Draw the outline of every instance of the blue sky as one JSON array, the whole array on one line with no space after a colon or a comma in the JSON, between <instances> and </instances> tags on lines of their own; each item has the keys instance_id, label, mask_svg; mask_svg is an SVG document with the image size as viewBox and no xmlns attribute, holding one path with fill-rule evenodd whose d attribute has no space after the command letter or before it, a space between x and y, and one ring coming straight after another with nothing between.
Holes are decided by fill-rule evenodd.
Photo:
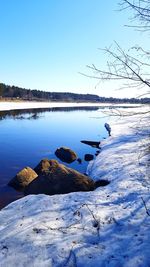
<instances>
[{"instance_id":1,"label":"blue sky","mask_svg":"<svg viewBox=\"0 0 150 267\"><path fill-rule=\"evenodd\" d=\"M81 76L79 72L88 73L86 65L94 64L102 69L106 60L105 55L101 53L98 49L111 45L116 40L124 49L137 44L143 45L148 44L148 39L145 35L123 26L129 22L128 19L131 15L126 12L121 12L117 11L119 8L117 0L102 1L98 0L12 0L0 0L0 8L1 12L0 21L0 32L1 36L0 47L0 81L9 84L27 88L44 90L49 91L62 91L82 93L91 93L106 96L134 96L134 92L124 91L114 91L115 87L112 82L105 84L100 84L95 88L98 81Z\"/></svg>"}]
</instances>

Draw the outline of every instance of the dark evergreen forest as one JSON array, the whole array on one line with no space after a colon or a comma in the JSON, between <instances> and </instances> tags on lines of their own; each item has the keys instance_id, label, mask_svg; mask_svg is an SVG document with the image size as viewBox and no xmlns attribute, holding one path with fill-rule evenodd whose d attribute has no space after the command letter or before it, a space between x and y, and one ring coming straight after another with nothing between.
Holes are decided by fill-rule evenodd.
<instances>
[{"instance_id":1,"label":"dark evergreen forest","mask_svg":"<svg viewBox=\"0 0 150 267\"><path fill-rule=\"evenodd\" d=\"M53 101L80 102L90 102L111 103L141 103L145 104L146 103L150 103L150 98L140 98L142 99L134 98L126 98L122 99L110 97L111 98L101 97L100 96L93 94L81 94L66 92L48 92L34 89L34 90L22 88L16 86L12 86L4 84L5 83L0 83L0 99L9 99L13 100L13 99L33 101Z\"/></svg>"}]
</instances>

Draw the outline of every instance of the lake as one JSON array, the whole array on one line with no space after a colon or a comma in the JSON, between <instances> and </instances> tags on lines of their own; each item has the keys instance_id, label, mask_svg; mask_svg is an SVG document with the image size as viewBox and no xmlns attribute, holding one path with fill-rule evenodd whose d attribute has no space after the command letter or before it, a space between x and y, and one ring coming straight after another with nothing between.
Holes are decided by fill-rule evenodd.
<instances>
[{"instance_id":1,"label":"lake","mask_svg":"<svg viewBox=\"0 0 150 267\"><path fill-rule=\"evenodd\" d=\"M70 164L64 163L64 164L85 174L88 162L84 161L84 154L89 153L95 155L97 149L84 144L79 141L84 140L90 140L99 141L108 136L103 124L108 121L103 112L105 108L93 107L84 107L72 108L68 108L35 109L31 110L5 111L0 111L0 208L17 199L23 196L22 194L7 186L7 184L11 178L15 176L18 171L27 166L34 168L42 158L57 159L55 152L58 147L65 146L70 148L77 153L78 157L82 159L82 163L80 164L76 161ZM58 158L58 162L62 162Z\"/></svg>"}]
</instances>

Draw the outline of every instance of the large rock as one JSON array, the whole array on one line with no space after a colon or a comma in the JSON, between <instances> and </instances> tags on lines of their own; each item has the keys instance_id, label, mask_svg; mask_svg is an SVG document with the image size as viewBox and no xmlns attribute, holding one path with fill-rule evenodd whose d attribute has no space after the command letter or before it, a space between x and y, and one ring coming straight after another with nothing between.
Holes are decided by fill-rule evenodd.
<instances>
[{"instance_id":1,"label":"large rock","mask_svg":"<svg viewBox=\"0 0 150 267\"><path fill-rule=\"evenodd\" d=\"M51 165L51 161L50 160L45 158L46 159L42 159L38 165L34 168L34 170L38 175L45 171L47 171Z\"/></svg>"},{"instance_id":2,"label":"large rock","mask_svg":"<svg viewBox=\"0 0 150 267\"><path fill-rule=\"evenodd\" d=\"M55 151L55 155L62 161L67 163L71 163L77 159L77 156L75 152L69 148L65 147L61 147L59 148Z\"/></svg>"},{"instance_id":3,"label":"large rock","mask_svg":"<svg viewBox=\"0 0 150 267\"><path fill-rule=\"evenodd\" d=\"M46 195L62 194L79 191L90 191L95 189L94 181L89 178L89 177L82 174L75 170L58 163L57 160L49 160L50 167L46 170L40 173L38 177L29 184L25 190L25 195L32 194L48 194Z\"/></svg>"},{"instance_id":4,"label":"large rock","mask_svg":"<svg viewBox=\"0 0 150 267\"><path fill-rule=\"evenodd\" d=\"M24 190L28 184L32 182L35 178L37 178L38 175L37 174L34 170L29 167L26 167L23 169L12 179L11 178L10 182L7 184L12 187L18 191L24 191Z\"/></svg>"}]
</instances>

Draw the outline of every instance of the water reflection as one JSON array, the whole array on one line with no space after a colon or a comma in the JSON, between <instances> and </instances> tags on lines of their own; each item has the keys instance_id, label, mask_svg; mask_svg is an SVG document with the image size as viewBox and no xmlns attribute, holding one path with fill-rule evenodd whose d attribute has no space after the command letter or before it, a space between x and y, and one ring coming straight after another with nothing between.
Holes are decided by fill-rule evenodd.
<instances>
[{"instance_id":1,"label":"water reflection","mask_svg":"<svg viewBox=\"0 0 150 267\"><path fill-rule=\"evenodd\" d=\"M55 112L66 111L64 112L81 111L94 111L99 109L99 107L90 106L84 107L86 106L81 107L83 106L79 107L63 107L45 108L27 109L16 110L4 111L0 111L0 120L7 119L5 118L11 117L15 119L21 119L19 120L26 119L33 119L35 120L40 118L43 112L44 114L46 111Z\"/></svg>"},{"instance_id":2,"label":"water reflection","mask_svg":"<svg viewBox=\"0 0 150 267\"><path fill-rule=\"evenodd\" d=\"M75 161L69 165L65 164L67 166L75 169L83 173L85 173L88 164L84 159L84 154L93 154L94 158L97 149L81 143L80 140L93 140L98 142L108 135L104 127L105 120L101 118L98 120L91 118L91 112L93 116L103 116L99 107L63 107L61 108L51 108L8 111L0 111L0 117L1 121L0 126L0 157L1 161L0 168L0 208L4 207L5 205L18 198L23 197L14 190L8 187L7 184L20 170L27 166L34 168L43 158L56 159L60 162L55 156L55 152L58 147L65 146L74 150L80 159L80 162Z\"/></svg>"},{"instance_id":3,"label":"water reflection","mask_svg":"<svg viewBox=\"0 0 150 267\"><path fill-rule=\"evenodd\" d=\"M121 106L110 105L108 106L87 106L69 107L58 107L46 108L26 109L16 110L4 111L0 111L0 120L6 119L12 117L13 119L17 119L21 120L26 119L31 120L35 120L39 119L42 115L44 113L49 111L50 112L60 112L65 111L63 112L81 111L95 111L107 109L118 109L122 108L126 109L130 108L134 108L139 107L135 105L133 106L125 106L121 105ZM98 116L97 118L99 118Z\"/></svg>"}]
</instances>

